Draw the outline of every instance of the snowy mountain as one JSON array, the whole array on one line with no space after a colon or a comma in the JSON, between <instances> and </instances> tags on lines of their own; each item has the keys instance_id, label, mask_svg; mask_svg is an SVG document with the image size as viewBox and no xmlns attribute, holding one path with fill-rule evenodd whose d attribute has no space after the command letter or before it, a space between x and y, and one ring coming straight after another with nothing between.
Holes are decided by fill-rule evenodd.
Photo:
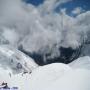
<instances>
[{"instance_id":1,"label":"snowy mountain","mask_svg":"<svg viewBox=\"0 0 90 90\"><path fill-rule=\"evenodd\" d=\"M11 69L13 73L14 71L14 73L17 72L15 73L20 72L18 73L22 72L26 72L31 73L33 69L34 69L39 66L34 62L34 60L23 53L16 49L16 50L10 46L3 45L1 46L0 47L0 66L4 68L5 69Z\"/></svg>"},{"instance_id":2,"label":"snowy mountain","mask_svg":"<svg viewBox=\"0 0 90 90\"><path fill-rule=\"evenodd\" d=\"M12 74L10 75L9 71L11 70L7 69L9 70L6 70L1 67L0 68L0 82L1 86L0 87L3 87L2 82L7 83L8 87L12 88L15 87L19 89L17 90L28 90L26 89L33 90L61 90L59 89L64 90L90 90L90 84L89 86L90 80L90 67L86 68L84 66L88 65L87 64L83 64L83 66L81 64L83 63L82 59L85 60L89 59L90 61L90 57L83 57L78 60L75 60L80 62L73 63L73 65L78 66L80 67L77 67L79 68L73 68L72 64L71 65L70 66L65 64L59 63L55 63L43 66L40 66L33 70L34 71L30 74L31 73L21 74L23 73L16 74ZM84 68L82 69L81 67L79 66L82 66ZM87 63L90 64L90 62Z\"/></svg>"},{"instance_id":3,"label":"snowy mountain","mask_svg":"<svg viewBox=\"0 0 90 90\"><path fill-rule=\"evenodd\" d=\"M35 63L33 59L29 57L20 51L12 47L4 45L0 46L0 87L4 87L6 85L2 85L2 83L7 83L7 84L9 88L13 88L15 87L19 89L20 90L28 90L26 89L33 90L61 90L59 89L64 90L89 90L90 88L90 84L89 86L90 80L90 57L86 56L87 57L82 57L74 61L69 64L55 63L43 66L39 66Z\"/></svg>"},{"instance_id":4,"label":"snowy mountain","mask_svg":"<svg viewBox=\"0 0 90 90\"><path fill-rule=\"evenodd\" d=\"M90 10L84 10L86 6L82 7L79 6L73 7L74 5L69 6L69 3L79 2L81 6L81 1L86 1L84 0L41 0L44 2L38 6L35 6L27 2L31 0L1 0L0 0L0 89L3 88L11 88L15 87L19 90L90 90L90 39ZM66 7L63 7L64 4L68 4ZM70 11L68 11L68 8L70 8ZM32 0L33 1L39 1L37 0Z\"/></svg>"}]
</instances>

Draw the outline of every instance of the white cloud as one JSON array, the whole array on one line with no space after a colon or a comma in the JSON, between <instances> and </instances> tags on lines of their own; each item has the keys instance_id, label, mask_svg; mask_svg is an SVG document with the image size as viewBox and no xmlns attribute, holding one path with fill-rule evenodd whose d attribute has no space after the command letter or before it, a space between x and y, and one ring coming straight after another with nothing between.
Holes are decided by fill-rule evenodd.
<instances>
[{"instance_id":1,"label":"white cloud","mask_svg":"<svg viewBox=\"0 0 90 90\"><path fill-rule=\"evenodd\" d=\"M43 4L39 6L41 7L39 8L41 12L42 11L44 13L49 13L53 12L53 10L61 4L64 3L68 2L69 1L73 1L71 0L45 0Z\"/></svg>"},{"instance_id":2,"label":"white cloud","mask_svg":"<svg viewBox=\"0 0 90 90\"><path fill-rule=\"evenodd\" d=\"M13 43L17 41L19 43L17 43L18 45L22 44L25 50L29 51L30 52L36 52L42 54L50 53L51 54L49 58L53 58L58 56L60 55L59 48L60 46L67 47L71 47L75 49L76 48L80 45L81 45L83 37L87 35L87 34L85 33L90 32L89 27L90 29L90 18L89 20L90 15L90 11L88 11L78 15L76 18L71 17L67 15L65 9L60 11L62 12L61 13L57 13L53 12L53 10L58 4L63 3L68 1L66 0L62 1L62 0L59 1L55 0L46 0L40 7L36 7L30 4L27 4L23 2L20 0L1 0L0 3L0 27L8 28L6 30L10 29L10 30L14 31L10 28L13 28L15 32L16 31L15 35L12 34L12 35L8 32L6 31L4 35L11 41L13 41ZM16 33L20 34L19 35L19 40L17 37ZM49 11L48 15L44 13L48 12ZM10 35L10 37L7 36ZM89 34L88 36L90 36ZM14 38L14 42L13 40ZM50 5L52 6L49 6Z\"/></svg>"},{"instance_id":3,"label":"white cloud","mask_svg":"<svg viewBox=\"0 0 90 90\"><path fill-rule=\"evenodd\" d=\"M84 10L80 7L75 8L72 12L72 14L76 14L77 15L83 12Z\"/></svg>"},{"instance_id":4,"label":"white cloud","mask_svg":"<svg viewBox=\"0 0 90 90\"><path fill-rule=\"evenodd\" d=\"M6 38L4 39L8 40L11 45L16 46L19 39L19 36L17 32L16 34L16 31L12 29L7 28L3 28L3 34L2 35Z\"/></svg>"}]
</instances>

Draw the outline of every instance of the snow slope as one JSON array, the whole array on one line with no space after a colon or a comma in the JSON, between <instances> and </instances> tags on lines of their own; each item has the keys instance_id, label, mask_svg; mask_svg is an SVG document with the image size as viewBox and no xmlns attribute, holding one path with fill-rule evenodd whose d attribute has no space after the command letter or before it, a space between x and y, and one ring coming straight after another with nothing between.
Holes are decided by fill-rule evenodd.
<instances>
[{"instance_id":1,"label":"snow slope","mask_svg":"<svg viewBox=\"0 0 90 90\"><path fill-rule=\"evenodd\" d=\"M87 57L82 57L73 62L68 65L60 63L55 63L43 66L38 66L32 59L25 55L21 52L12 48L13 47L4 46L0 46L0 87L4 87L1 85L3 82L7 83L10 88L14 87L18 87L18 90L90 90L90 71L89 66L90 62L89 63L90 57L86 56ZM21 69L20 66L17 69L17 65L19 62L22 67ZM24 74L26 72L28 72L29 73ZM31 72L32 70L32 73L30 73ZM13 62L12 60L13 58ZM87 65L88 67L86 67Z\"/></svg>"},{"instance_id":2,"label":"snow slope","mask_svg":"<svg viewBox=\"0 0 90 90\"><path fill-rule=\"evenodd\" d=\"M76 69L78 70L74 70L66 74L61 78L58 78L58 80L54 82L52 83L54 84L50 84L48 88L47 86L45 89L42 90L90 90L90 71L88 70L80 69Z\"/></svg>"},{"instance_id":3,"label":"snow slope","mask_svg":"<svg viewBox=\"0 0 90 90\"><path fill-rule=\"evenodd\" d=\"M70 67L75 68L82 68L90 70L90 57L88 56L83 56L85 57L81 57L74 61L69 64Z\"/></svg>"},{"instance_id":4,"label":"snow slope","mask_svg":"<svg viewBox=\"0 0 90 90\"><path fill-rule=\"evenodd\" d=\"M79 58L79 63L77 59L76 61L78 62L76 64L75 62L76 68L73 68L73 66L71 66L64 64L60 63L56 63L44 66L34 70L33 74L32 72L31 80L30 84L31 86L30 90L90 90L90 70L87 69L89 68L84 67L88 64L89 66L90 62L82 64L81 64L83 60L87 62L87 58L89 61L90 57L86 56L86 57Z\"/></svg>"},{"instance_id":5,"label":"snow slope","mask_svg":"<svg viewBox=\"0 0 90 90\"><path fill-rule=\"evenodd\" d=\"M8 86L12 88L13 87L18 87L19 90L90 90L90 84L89 86L90 80L90 71L85 69L72 69L68 66L63 64L57 63L53 64L47 65L46 66L42 66L36 69L31 73L33 74L24 74L22 77L22 74L17 74L13 75L10 77L8 73L8 72L5 71L5 73L3 69L1 73L0 71L0 83L3 82L3 81L8 83Z\"/></svg>"},{"instance_id":6,"label":"snow slope","mask_svg":"<svg viewBox=\"0 0 90 90\"><path fill-rule=\"evenodd\" d=\"M0 66L7 69L11 69L12 71L17 73L18 71L23 72L33 72L31 71L37 67L39 66L34 62L34 60L33 59L27 56L23 53L18 50L11 48L13 47L5 46L0 46Z\"/></svg>"},{"instance_id":7,"label":"snow slope","mask_svg":"<svg viewBox=\"0 0 90 90\"><path fill-rule=\"evenodd\" d=\"M49 87L49 85L50 85L54 82L60 78L64 77L62 76L64 75L70 71L72 71L72 69L68 66L64 64L60 63L56 63L52 64L46 65L42 67L40 67L37 69L35 69L31 75L31 80L30 84L31 86L31 90L42 90L47 87Z\"/></svg>"},{"instance_id":8,"label":"snow slope","mask_svg":"<svg viewBox=\"0 0 90 90\"><path fill-rule=\"evenodd\" d=\"M10 78L10 74L9 76L8 71L1 69L3 71L0 73L1 79L0 77L0 82L7 82L9 87L18 87L19 89L20 90L43 90L43 88L48 87L48 84L49 86L51 82L52 83L58 79L59 78L63 76L63 74L64 74L70 70L71 70L70 67L67 66L63 64L59 64L58 63L54 64L48 65L41 67L40 67L36 69L30 74L26 73L28 74L23 74L23 76L20 72L20 74L15 74L15 75L13 74ZM6 77L4 75L5 73Z\"/></svg>"}]
</instances>

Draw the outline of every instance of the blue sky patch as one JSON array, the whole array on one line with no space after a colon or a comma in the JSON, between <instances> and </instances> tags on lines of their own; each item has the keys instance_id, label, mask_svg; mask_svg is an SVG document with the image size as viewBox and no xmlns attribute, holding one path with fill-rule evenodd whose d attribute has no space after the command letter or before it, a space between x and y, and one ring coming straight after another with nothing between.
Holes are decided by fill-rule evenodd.
<instances>
[{"instance_id":1,"label":"blue sky patch","mask_svg":"<svg viewBox=\"0 0 90 90\"><path fill-rule=\"evenodd\" d=\"M66 3L64 3L58 6L55 10L57 12L59 12L61 10L59 9L66 8L66 13L71 16L75 16L77 15L73 15L71 12L77 7L81 7L84 11L86 11L90 10L90 0L73 0Z\"/></svg>"},{"instance_id":2,"label":"blue sky patch","mask_svg":"<svg viewBox=\"0 0 90 90\"><path fill-rule=\"evenodd\" d=\"M24 0L27 2L25 3L30 3L36 6L37 6L43 3L45 1L43 0Z\"/></svg>"}]
</instances>

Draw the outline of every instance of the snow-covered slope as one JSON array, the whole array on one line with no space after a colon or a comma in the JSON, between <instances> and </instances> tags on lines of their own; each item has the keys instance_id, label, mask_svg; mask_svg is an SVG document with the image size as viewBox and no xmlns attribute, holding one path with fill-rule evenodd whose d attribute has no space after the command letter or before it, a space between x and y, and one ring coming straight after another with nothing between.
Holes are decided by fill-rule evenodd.
<instances>
[{"instance_id":1,"label":"snow-covered slope","mask_svg":"<svg viewBox=\"0 0 90 90\"><path fill-rule=\"evenodd\" d=\"M1 69L2 72L0 72L0 80L1 84L3 82L7 82L9 87L18 87L19 89L20 90L42 90L46 87L47 87L52 83L59 79L60 78L66 73L70 70L71 70L69 66L63 64L55 63L57 64L52 64L44 66L42 66L36 69L30 74L29 73L25 74L21 75L23 74L15 74L15 75L13 74L10 78L10 74L9 76L8 71ZM7 76L4 76L5 75Z\"/></svg>"},{"instance_id":2,"label":"snow-covered slope","mask_svg":"<svg viewBox=\"0 0 90 90\"><path fill-rule=\"evenodd\" d=\"M75 68L84 68L90 70L90 57L88 56L84 56L86 57L81 57L74 61L69 64L70 67Z\"/></svg>"},{"instance_id":3,"label":"snow-covered slope","mask_svg":"<svg viewBox=\"0 0 90 90\"><path fill-rule=\"evenodd\" d=\"M7 71L0 68L0 87L3 87L2 83L5 82L3 83L7 83L8 87L11 88L16 87L19 88L14 90L28 90L29 89L30 90L30 83L29 85L30 81L30 77L31 79L30 74L26 74L22 76L22 74L14 74L16 75L12 74L10 78L10 76ZM9 89L11 90L13 89Z\"/></svg>"},{"instance_id":4,"label":"snow-covered slope","mask_svg":"<svg viewBox=\"0 0 90 90\"><path fill-rule=\"evenodd\" d=\"M60 63L56 63L52 64L46 65L42 67L37 68L39 69L34 70L34 71L31 75L31 80L30 84L31 86L31 90L44 90L44 88L48 87L54 82L60 78L64 77L62 76L64 75L70 71L72 71L72 69L67 65Z\"/></svg>"},{"instance_id":5,"label":"snow-covered slope","mask_svg":"<svg viewBox=\"0 0 90 90\"><path fill-rule=\"evenodd\" d=\"M40 67L37 69L35 69L31 76L31 80L30 84L31 86L30 90L90 90L90 84L89 86L90 80L90 70L87 69L89 68L84 67L88 64L84 63L83 65L79 63L82 63L82 60L86 60L87 58L90 59L89 57L82 57L84 58L80 58L78 63L75 65L78 67L74 68L72 67L74 66L70 66L65 64L60 63L56 63L48 65L41 67ZM90 62L87 63L90 64Z\"/></svg>"},{"instance_id":6,"label":"snow-covered slope","mask_svg":"<svg viewBox=\"0 0 90 90\"><path fill-rule=\"evenodd\" d=\"M33 59L27 56L23 53L18 50L14 49L13 48L9 46L3 46L5 45L1 46L0 47L0 66L4 68L5 69L10 69L14 72L18 73L19 72L33 72L31 71L37 67L39 66L34 62L34 60Z\"/></svg>"},{"instance_id":7,"label":"snow-covered slope","mask_svg":"<svg viewBox=\"0 0 90 90\"><path fill-rule=\"evenodd\" d=\"M8 84L8 87L12 88L13 87L17 87L18 89L19 90L90 90L90 70L89 66L90 62L89 63L90 57L86 56L87 57L82 57L73 62L68 65L60 63L55 63L43 66L38 66L33 60L33 59L27 56L21 52L8 46L0 46L0 87L3 87L2 83L4 82ZM22 73L25 72L29 72L25 74ZM30 73L31 72L33 73Z\"/></svg>"},{"instance_id":8,"label":"snow-covered slope","mask_svg":"<svg viewBox=\"0 0 90 90\"><path fill-rule=\"evenodd\" d=\"M78 70L73 70L70 72L65 74L65 76L64 74L62 78L57 78L59 79L53 82L53 83L48 86L50 87L46 87L46 88L42 90L90 90L90 71L88 70L80 69L76 69Z\"/></svg>"},{"instance_id":9,"label":"snow-covered slope","mask_svg":"<svg viewBox=\"0 0 90 90\"><path fill-rule=\"evenodd\" d=\"M23 75L21 74L17 74L13 75L10 77L8 73L9 72L7 72L3 70L2 71L1 73L0 71L0 82L2 83L3 81L8 83L8 86L12 88L13 87L18 87L19 90L90 90L90 70L84 69L71 69L68 65L57 63L53 63L55 64L45 65L47 66L42 66L36 69L31 73L33 74L28 74L28 73ZM5 75L7 76L4 76Z\"/></svg>"}]
</instances>

